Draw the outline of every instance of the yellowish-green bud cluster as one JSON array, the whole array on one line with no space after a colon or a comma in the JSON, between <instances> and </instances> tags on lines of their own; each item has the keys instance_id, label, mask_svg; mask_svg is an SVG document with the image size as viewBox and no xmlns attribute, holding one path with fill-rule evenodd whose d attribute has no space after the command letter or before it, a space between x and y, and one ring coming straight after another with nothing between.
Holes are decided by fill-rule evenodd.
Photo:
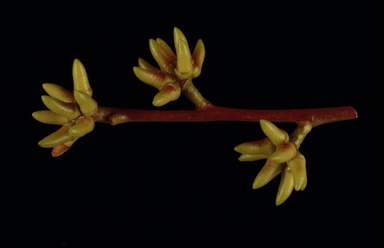
<instances>
[{"instance_id":1,"label":"yellowish-green bud cluster","mask_svg":"<svg viewBox=\"0 0 384 248\"><path fill-rule=\"evenodd\" d=\"M38 143L41 147L48 148L53 148L52 153L53 156L59 156L69 149L75 141L93 130L95 125L92 115L97 111L98 107L97 103L92 97L92 92L84 66L79 60L75 59L72 70L74 85L74 89L73 93L58 85L49 83L42 84L44 89L48 95L43 95L42 100L44 104L49 110L43 110L32 113L32 116L37 120L43 123L47 124L62 125L59 129L53 133L47 136Z\"/></svg>"},{"instance_id":2,"label":"yellowish-green bud cluster","mask_svg":"<svg viewBox=\"0 0 384 248\"><path fill-rule=\"evenodd\" d=\"M300 124L291 136L290 138L286 131L280 129L268 120L260 120L261 127L267 138L257 141L243 143L235 147L235 151L242 153L238 160L243 161L253 161L263 159L267 159L265 164L256 177L253 183L253 189L259 188L265 185L275 177L281 173L281 178L276 200L276 205L282 204L290 195L294 188L297 191L304 190L307 184L306 162L305 158L298 150L299 145L303 140L305 136L312 128L308 122Z\"/></svg>"},{"instance_id":3,"label":"yellowish-green bud cluster","mask_svg":"<svg viewBox=\"0 0 384 248\"><path fill-rule=\"evenodd\" d=\"M170 102L178 99L182 91L187 90L183 87L186 82L200 75L205 56L205 48L202 40L198 40L198 41L192 54L191 54L188 43L185 36L178 28L174 28L174 43L176 54L175 54L167 43L161 39L157 38L156 40L152 39L149 40L149 45L151 53L160 68L158 69L151 65L143 59L139 58L138 67L134 67L133 70L136 76L143 82L158 89L160 91L154 98L152 102L154 106L162 106Z\"/></svg>"}]
</instances>

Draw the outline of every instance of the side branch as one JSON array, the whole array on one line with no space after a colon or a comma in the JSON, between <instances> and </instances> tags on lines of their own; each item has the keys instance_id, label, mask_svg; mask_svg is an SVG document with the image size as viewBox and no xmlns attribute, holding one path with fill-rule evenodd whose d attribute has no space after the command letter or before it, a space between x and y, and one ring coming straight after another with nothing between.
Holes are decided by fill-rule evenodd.
<instances>
[{"instance_id":1,"label":"side branch","mask_svg":"<svg viewBox=\"0 0 384 248\"><path fill-rule=\"evenodd\" d=\"M221 107L210 104L203 109L189 110L144 110L128 109L104 107L99 106L97 113L93 114L93 119L97 122L109 123L115 125L130 122L201 122L226 121L259 122L262 118L273 122L289 122L298 123L304 121L309 121L313 127L327 123L354 119L358 118L356 110L352 107L348 106L329 108L305 109L277 110L262 110L240 109Z\"/></svg>"}]
</instances>

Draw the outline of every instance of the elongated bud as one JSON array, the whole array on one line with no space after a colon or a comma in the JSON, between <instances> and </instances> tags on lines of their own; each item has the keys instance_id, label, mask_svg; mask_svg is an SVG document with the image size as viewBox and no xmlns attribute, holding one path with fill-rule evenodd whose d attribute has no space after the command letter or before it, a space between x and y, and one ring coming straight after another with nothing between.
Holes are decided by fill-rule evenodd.
<instances>
[{"instance_id":1,"label":"elongated bud","mask_svg":"<svg viewBox=\"0 0 384 248\"><path fill-rule=\"evenodd\" d=\"M67 103L46 95L42 95L42 100L46 107L52 111L67 118L68 120L72 120L80 116L82 114L81 113L76 103Z\"/></svg>"},{"instance_id":2,"label":"elongated bud","mask_svg":"<svg viewBox=\"0 0 384 248\"><path fill-rule=\"evenodd\" d=\"M49 110L42 110L40 111L36 111L32 113L32 116L37 120L41 122L46 124L63 125L68 122L68 119L65 117Z\"/></svg>"},{"instance_id":3,"label":"elongated bud","mask_svg":"<svg viewBox=\"0 0 384 248\"><path fill-rule=\"evenodd\" d=\"M280 129L277 127L271 122L267 120L262 119L260 122L261 127L266 136L270 139L275 146L277 146L289 140L289 135L285 131Z\"/></svg>"},{"instance_id":4,"label":"elongated bud","mask_svg":"<svg viewBox=\"0 0 384 248\"><path fill-rule=\"evenodd\" d=\"M93 131L95 125L94 121L91 117L87 116L81 116L76 122L76 124L69 129L69 134L76 138L79 138Z\"/></svg>"},{"instance_id":5,"label":"elongated bud","mask_svg":"<svg viewBox=\"0 0 384 248\"><path fill-rule=\"evenodd\" d=\"M205 57L205 47L203 41L200 39L199 39L194 49L192 56L194 63L193 76L194 78L198 77L201 73L202 68Z\"/></svg>"},{"instance_id":6,"label":"elongated bud","mask_svg":"<svg viewBox=\"0 0 384 248\"><path fill-rule=\"evenodd\" d=\"M282 171L280 184L279 185L278 192L276 198L276 206L280 205L281 204L289 197L292 192L294 183L293 175L289 167L287 166L285 166Z\"/></svg>"},{"instance_id":7,"label":"elongated bud","mask_svg":"<svg viewBox=\"0 0 384 248\"><path fill-rule=\"evenodd\" d=\"M269 139L265 138L266 139L258 140L259 141L246 142L239 145L234 148L235 151L240 153L252 155L257 155L268 156L274 152L275 148L272 143Z\"/></svg>"},{"instance_id":8,"label":"elongated bud","mask_svg":"<svg viewBox=\"0 0 384 248\"><path fill-rule=\"evenodd\" d=\"M52 148L59 145L72 140L75 138L67 132L69 131L69 125L65 125L60 128L60 129L53 133L45 137L45 138L38 142L38 143L41 147L48 148Z\"/></svg>"},{"instance_id":9,"label":"elongated bud","mask_svg":"<svg viewBox=\"0 0 384 248\"><path fill-rule=\"evenodd\" d=\"M162 46L165 51L167 55L167 57L171 58L173 60L171 61L176 61L176 56L175 54L167 43L163 40L159 38L156 39L156 40L160 46Z\"/></svg>"},{"instance_id":10,"label":"elongated bud","mask_svg":"<svg viewBox=\"0 0 384 248\"><path fill-rule=\"evenodd\" d=\"M67 103L73 103L75 100L72 92L68 90L61 86L55 84L49 83L45 83L42 85L45 91L52 97Z\"/></svg>"},{"instance_id":11,"label":"elongated bud","mask_svg":"<svg viewBox=\"0 0 384 248\"><path fill-rule=\"evenodd\" d=\"M81 91L74 90L74 95L75 99L79 106L82 113L86 115L90 115L94 114L97 110L98 109L98 105L96 101L90 96L88 94Z\"/></svg>"},{"instance_id":12,"label":"elongated bud","mask_svg":"<svg viewBox=\"0 0 384 248\"><path fill-rule=\"evenodd\" d=\"M139 58L138 61L138 66L142 69L143 69L155 72L160 72L160 70L153 66L149 63L143 59L141 58Z\"/></svg>"},{"instance_id":13,"label":"elongated bud","mask_svg":"<svg viewBox=\"0 0 384 248\"><path fill-rule=\"evenodd\" d=\"M75 59L73 63L72 72L74 84L74 90L86 92L89 96L92 96L92 89L89 83L87 74L85 69L82 63L77 59Z\"/></svg>"},{"instance_id":14,"label":"elongated bud","mask_svg":"<svg viewBox=\"0 0 384 248\"><path fill-rule=\"evenodd\" d=\"M181 91L180 85L171 83L171 84L166 85L160 92L156 94L152 102L154 106L162 106L166 104L179 98Z\"/></svg>"},{"instance_id":15,"label":"elongated bud","mask_svg":"<svg viewBox=\"0 0 384 248\"><path fill-rule=\"evenodd\" d=\"M281 164L274 162L269 159L268 158L265 164L256 177L253 183L253 189L256 189L261 187L267 184L268 183L275 177L280 173L283 167L283 164Z\"/></svg>"},{"instance_id":16,"label":"elongated bud","mask_svg":"<svg viewBox=\"0 0 384 248\"><path fill-rule=\"evenodd\" d=\"M162 87L164 83L168 83L172 82L172 79L168 77L163 73L159 71L155 71L139 68L141 67L133 67L134 74L135 74L138 79L145 83L158 89Z\"/></svg>"},{"instance_id":17,"label":"elongated bud","mask_svg":"<svg viewBox=\"0 0 384 248\"><path fill-rule=\"evenodd\" d=\"M177 61L177 65L175 69L175 73L179 78L184 79L191 77L193 71L192 56L189 49L188 45L185 41L180 39L175 45L176 49Z\"/></svg>"},{"instance_id":18,"label":"elongated bud","mask_svg":"<svg viewBox=\"0 0 384 248\"><path fill-rule=\"evenodd\" d=\"M278 163L282 163L287 161L290 160L296 156L297 152L297 150L294 144L290 142L279 145L279 146L276 147L276 150L270 157L271 160Z\"/></svg>"},{"instance_id":19,"label":"elongated bud","mask_svg":"<svg viewBox=\"0 0 384 248\"><path fill-rule=\"evenodd\" d=\"M261 155L247 154L243 154L237 159L242 162L255 161L265 159L269 157L266 155Z\"/></svg>"},{"instance_id":20,"label":"elongated bud","mask_svg":"<svg viewBox=\"0 0 384 248\"><path fill-rule=\"evenodd\" d=\"M293 175L294 183L294 188L296 191L300 190L304 190L306 185L307 180L306 165L306 161L304 156L300 153L298 153L294 158L287 162L288 167L291 169Z\"/></svg>"},{"instance_id":21,"label":"elongated bud","mask_svg":"<svg viewBox=\"0 0 384 248\"><path fill-rule=\"evenodd\" d=\"M176 27L175 26L173 31L174 37L174 44L176 48L178 43L180 41L178 40L183 40L184 42L188 44L187 40L185 36L181 31L181 30Z\"/></svg>"},{"instance_id":22,"label":"elongated bud","mask_svg":"<svg viewBox=\"0 0 384 248\"><path fill-rule=\"evenodd\" d=\"M149 42L150 50L152 55L158 64L161 70L166 72L168 73L172 73L173 67L175 62L173 57L169 55L165 49L156 41L152 39L150 39Z\"/></svg>"}]
</instances>

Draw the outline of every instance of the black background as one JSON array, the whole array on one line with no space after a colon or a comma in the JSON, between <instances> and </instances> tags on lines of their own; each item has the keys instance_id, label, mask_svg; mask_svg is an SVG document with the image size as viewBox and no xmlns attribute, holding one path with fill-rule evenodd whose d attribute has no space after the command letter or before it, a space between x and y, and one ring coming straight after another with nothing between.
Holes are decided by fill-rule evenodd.
<instances>
[{"instance_id":1,"label":"black background","mask_svg":"<svg viewBox=\"0 0 384 248\"><path fill-rule=\"evenodd\" d=\"M1 168L3 214L7 221L2 222L5 247L162 247L276 247L285 244L298 247L325 246L349 246L372 247L376 246L377 194L377 37L377 1L333 1L259 4L246 1L211 3L168 1L160 3L90 5L86 7L68 3L60 6L23 6L23 11L11 8L3 22L3 64L2 68L3 100L3 162ZM149 39L162 38L173 48L173 27L179 27L187 38L192 49L200 37L206 46L206 56L201 76L193 81L202 94L214 104L228 107L258 109L279 109L353 106L359 114L359 119L317 126L307 137L300 149L307 159L308 187L302 192L294 192L282 206L275 207L278 179L257 190L251 188L254 178L263 165L263 161L245 163L237 160L239 154L232 149L239 143L264 138L258 123L232 122L188 123L131 123L115 126L97 123L94 131L82 138L62 157L52 158L49 149L40 148L36 143L59 127L41 124L32 118L31 113L45 108L39 96L45 94L40 84L50 82L72 90L72 63L76 57L84 64L98 104L103 106L139 109L156 109L150 104L157 90L140 82L131 71L140 57L155 65L148 46ZM182 97L160 109L193 109L193 105ZM280 127L292 132L294 124L280 123Z\"/></svg>"}]
</instances>

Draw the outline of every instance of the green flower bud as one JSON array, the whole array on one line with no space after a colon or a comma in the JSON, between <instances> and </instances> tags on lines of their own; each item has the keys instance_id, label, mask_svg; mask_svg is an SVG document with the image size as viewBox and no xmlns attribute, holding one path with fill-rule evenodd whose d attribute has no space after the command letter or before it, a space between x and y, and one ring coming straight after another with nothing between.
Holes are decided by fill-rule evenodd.
<instances>
[{"instance_id":1,"label":"green flower bud","mask_svg":"<svg viewBox=\"0 0 384 248\"><path fill-rule=\"evenodd\" d=\"M281 176L281 180L279 185L278 192L276 198L276 206L280 205L281 204L289 197L292 192L294 185L294 181L292 172L288 166L285 166L282 171Z\"/></svg>"},{"instance_id":2,"label":"green flower bud","mask_svg":"<svg viewBox=\"0 0 384 248\"><path fill-rule=\"evenodd\" d=\"M86 93L85 93L81 91L76 91L75 89L74 94L74 96L80 108L80 110L83 114L87 115L91 115L95 113L97 111L98 107L98 105L96 101Z\"/></svg>"},{"instance_id":3,"label":"green flower bud","mask_svg":"<svg viewBox=\"0 0 384 248\"><path fill-rule=\"evenodd\" d=\"M277 146L288 141L289 140L289 136L286 131L282 130L277 127L271 122L267 120L262 119L260 122L261 127L266 136L270 139L275 146Z\"/></svg>"},{"instance_id":4,"label":"green flower bud","mask_svg":"<svg viewBox=\"0 0 384 248\"><path fill-rule=\"evenodd\" d=\"M66 89L61 86L55 84L49 83L45 83L42 85L45 91L52 97L67 103L73 103L75 100L72 92Z\"/></svg>"},{"instance_id":5,"label":"green flower bud","mask_svg":"<svg viewBox=\"0 0 384 248\"><path fill-rule=\"evenodd\" d=\"M57 114L61 115L65 117L69 120L72 120L81 116L81 113L77 104L78 103L67 103L59 100L50 96L44 95L43 94L42 99L42 100L46 107Z\"/></svg>"},{"instance_id":6,"label":"green flower bud","mask_svg":"<svg viewBox=\"0 0 384 248\"><path fill-rule=\"evenodd\" d=\"M261 187L267 184L268 183L275 177L280 173L283 167L283 164L277 163L268 159L267 160L265 164L256 177L253 183L253 189L256 189Z\"/></svg>"},{"instance_id":7,"label":"green flower bud","mask_svg":"<svg viewBox=\"0 0 384 248\"><path fill-rule=\"evenodd\" d=\"M76 122L76 124L69 129L69 134L76 138L79 138L93 131L95 125L94 121L91 117L87 116L81 116Z\"/></svg>"},{"instance_id":8,"label":"green flower bud","mask_svg":"<svg viewBox=\"0 0 384 248\"><path fill-rule=\"evenodd\" d=\"M68 133L70 127L67 125L65 125L60 128L60 129L53 133L45 137L45 138L38 142L38 143L41 147L48 148L52 148L59 145L69 141L74 140L74 137Z\"/></svg>"},{"instance_id":9,"label":"green flower bud","mask_svg":"<svg viewBox=\"0 0 384 248\"><path fill-rule=\"evenodd\" d=\"M46 124L63 125L67 123L68 121L69 120L65 117L49 110L42 110L40 111L36 111L32 113L32 116L37 120L41 122Z\"/></svg>"},{"instance_id":10,"label":"green flower bud","mask_svg":"<svg viewBox=\"0 0 384 248\"><path fill-rule=\"evenodd\" d=\"M240 153L254 155L260 155L267 156L267 157L275 151L275 147L269 139L266 138L258 141L246 142L239 145L234 148L235 151Z\"/></svg>"},{"instance_id":11,"label":"green flower bud","mask_svg":"<svg viewBox=\"0 0 384 248\"><path fill-rule=\"evenodd\" d=\"M77 91L81 91L86 93L90 96L92 96L92 89L89 83L87 74L85 69L82 63L77 59L75 59L73 63L72 72L74 84L74 90Z\"/></svg>"},{"instance_id":12,"label":"green flower bud","mask_svg":"<svg viewBox=\"0 0 384 248\"><path fill-rule=\"evenodd\" d=\"M271 160L278 163L282 163L292 159L292 158L296 156L297 152L297 150L294 144L290 142L282 144L276 147L276 150L270 157Z\"/></svg>"},{"instance_id":13,"label":"green flower bud","mask_svg":"<svg viewBox=\"0 0 384 248\"><path fill-rule=\"evenodd\" d=\"M153 105L158 107L166 104L179 98L181 91L180 85L171 83L169 84L168 84L156 94L153 100Z\"/></svg>"}]
</instances>

